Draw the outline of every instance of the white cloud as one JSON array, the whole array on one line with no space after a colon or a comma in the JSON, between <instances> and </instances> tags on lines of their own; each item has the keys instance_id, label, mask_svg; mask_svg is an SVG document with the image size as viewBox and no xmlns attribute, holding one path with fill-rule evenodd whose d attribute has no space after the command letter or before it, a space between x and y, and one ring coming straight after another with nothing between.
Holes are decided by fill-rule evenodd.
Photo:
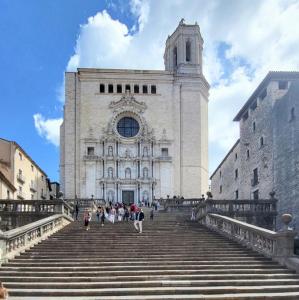
<instances>
[{"instance_id":1,"label":"white cloud","mask_svg":"<svg viewBox=\"0 0 299 300\"><path fill-rule=\"evenodd\" d=\"M67 71L75 71L79 67L94 67L98 66L105 67L111 67L111 63L113 62L113 66L121 65L125 57L132 38L129 34L127 26L117 20L113 20L105 10L103 12L99 12L94 16L88 18L87 24L81 25L80 34L76 42L75 53L70 59L67 66Z\"/></svg>"},{"instance_id":2,"label":"white cloud","mask_svg":"<svg viewBox=\"0 0 299 300\"><path fill-rule=\"evenodd\" d=\"M59 132L60 126L62 123L62 118L54 119L45 119L42 115L38 113L33 115L35 127L37 130L40 136L46 138L48 141L56 146L59 146Z\"/></svg>"}]
</instances>

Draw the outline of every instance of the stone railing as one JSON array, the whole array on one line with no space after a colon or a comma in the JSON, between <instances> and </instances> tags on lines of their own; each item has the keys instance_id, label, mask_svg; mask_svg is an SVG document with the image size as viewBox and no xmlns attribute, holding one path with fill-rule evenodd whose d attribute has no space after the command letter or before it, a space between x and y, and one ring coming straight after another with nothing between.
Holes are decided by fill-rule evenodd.
<instances>
[{"instance_id":1,"label":"stone railing","mask_svg":"<svg viewBox=\"0 0 299 300\"><path fill-rule=\"evenodd\" d=\"M0 230L6 231L26 225L52 215L59 214L64 214L72 217L73 207L64 201L60 200L13 200L7 199L5 200L0 200Z\"/></svg>"},{"instance_id":2,"label":"stone railing","mask_svg":"<svg viewBox=\"0 0 299 300\"><path fill-rule=\"evenodd\" d=\"M2 199L0 202L0 216L4 213L12 214L13 213L30 213L35 212L33 213L50 214L58 214L56 213L65 214L71 216L72 212L72 207L66 202L62 200L22 200Z\"/></svg>"},{"instance_id":3,"label":"stone railing","mask_svg":"<svg viewBox=\"0 0 299 300\"><path fill-rule=\"evenodd\" d=\"M186 209L191 210L191 209L196 207L200 204L204 202L204 198L193 198L189 199L177 198L170 198L168 199L160 199L158 200L161 206L162 205L163 206L165 210L169 211L179 209Z\"/></svg>"},{"instance_id":4,"label":"stone railing","mask_svg":"<svg viewBox=\"0 0 299 300\"><path fill-rule=\"evenodd\" d=\"M270 229L275 229L276 225L277 207L277 199L273 198L269 199L263 199L255 200L251 199L243 200L223 200L207 199L198 204L194 211L197 221L205 218L208 213L213 213L241 220L246 222Z\"/></svg>"},{"instance_id":5,"label":"stone railing","mask_svg":"<svg viewBox=\"0 0 299 300\"><path fill-rule=\"evenodd\" d=\"M276 232L259 227L221 215L215 214L207 214L206 218L201 221L201 223L210 229L251 249L262 254L267 257L271 258L279 263L297 271L299 271L299 259L294 256L294 238L297 234L294 230L289 230L287 226L291 219L288 219L285 223L285 227L282 231ZM290 215L284 215L285 217Z\"/></svg>"},{"instance_id":6,"label":"stone railing","mask_svg":"<svg viewBox=\"0 0 299 300\"><path fill-rule=\"evenodd\" d=\"M74 219L64 214L57 214L29 224L21 227L4 232L0 232L0 262L1 264L5 262L9 259L11 259L18 255L22 252L36 244L45 239L65 226L70 223Z\"/></svg>"}]
</instances>

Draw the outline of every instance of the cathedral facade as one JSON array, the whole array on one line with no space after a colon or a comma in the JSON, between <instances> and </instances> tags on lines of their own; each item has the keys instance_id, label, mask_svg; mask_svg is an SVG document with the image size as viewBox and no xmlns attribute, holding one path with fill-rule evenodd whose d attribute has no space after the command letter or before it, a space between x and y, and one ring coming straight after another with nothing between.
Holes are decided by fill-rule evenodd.
<instances>
[{"instance_id":1,"label":"cathedral facade","mask_svg":"<svg viewBox=\"0 0 299 300\"><path fill-rule=\"evenodd\" d=\"M181 21L173 34L167 38L164 57L165 71L102 69L80 68L75 72L66 72L65 87L66 98L63 122L60 135L61 143L60 172L62 189L65 198L94 198L117 202L131 203L141 201L151 201L156 198L178 195L188 198L199 197L208 190L208 94L209 86L202 73L202 50L203 42L198 25L188 25Z\"/></svg>"}]
</instances>

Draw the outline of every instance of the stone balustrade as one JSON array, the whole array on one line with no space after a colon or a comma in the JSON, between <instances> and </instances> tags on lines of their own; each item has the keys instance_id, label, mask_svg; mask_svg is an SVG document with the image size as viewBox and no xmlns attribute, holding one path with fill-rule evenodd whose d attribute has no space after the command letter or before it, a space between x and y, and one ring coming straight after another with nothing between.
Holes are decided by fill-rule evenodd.
<instances>
[{"instance_id":1,"label":"stone balustrade","mask_svg":"<svg viewBox=\"0 0 299 300\"><path fill-rule=\"evenodd\" d=\"M6 231L23 226L30 223L34 222L46 217L56 214L64 214L72 217L73 208L70 204L65 201L61 200L24 200L2 199L0 202L0 230Z\"/></svg>"},{"instance_id":2,"label":"stone balustrade","mask_svg":"<svg viewBox=\"0 0 299 300\"><path fill-rule=\"evenodd\" d=\"M205 218L208 213L213 213L221 215L226 216L244 221L269 229L276 229L277 203L277 199L272 198L270 199L263 199L255 200L251 199L241 200L238 199L234 200L223 200L207 199L199 203L195 209L196 220L200 220Z\"/></svg>"},{"instance_id":3,"label":"stone balustrade","mask_svg":"<svg viewBox=\"0 0 299 300\"><path fill-rule=\"evenodd\" d=\"M227 217L216 214L207 214L206 218L202 219L201 223L210 229L249 248L264 255L265 256L271 258L279 263L299 272L299 259L294 256L294 237L298 234L294 231L286 228L281 231L276 232L269 230Z\"/></svg>"},{"instance_id":4,"label":"stone balustrade","mask_svg":"<svg viewBox=\"0 0 299 300\"><path fill-rule=\"evenodd\" d=\"M165 210L169 211L177 209L185 209L183 208L190 209L200 204L204 201L204 198L194 198L190 199L178 198L170 198L168 199L159 199L159 203L163 206Z\"/></svg>"},{"instance_id":5,"label":"stone balustrade","mask_svg":"<svg viewBox=\"0 0 299 300\"><path fill-rule=\"evenodd\" d=\"M9 259L11 259L18 255L22 252L36 244L45 239L68 224L73 220L70 216L63 214L58 214L40 220L21 227L4 232L0 231L0 262L1 264L5 262Z\"/></svg>"},{"instance_id":6,"label":"stone balustrade","mask_svg":"<svg viewBox=\"0 0 299 300\"><path fill-rule=\"evenodd\" d=\"M66 201L60 200L22 200L4 199L0 199L0 215L7 213L11 214L14 213L32 213L30 212L39 213L62 213L71 216L72 212L72 208Z\"/></svg>"}]
</instances>

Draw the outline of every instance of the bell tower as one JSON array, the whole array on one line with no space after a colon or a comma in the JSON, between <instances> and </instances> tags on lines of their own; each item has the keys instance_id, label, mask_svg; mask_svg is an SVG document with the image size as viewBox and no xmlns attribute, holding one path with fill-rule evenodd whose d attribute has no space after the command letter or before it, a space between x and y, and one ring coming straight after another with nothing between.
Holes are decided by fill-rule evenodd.
<instances>
[{"instance_id":1,"label":"bell tower","mask_svg":"<svg viewBox=\"0 0 299 300\"><path fill-rule=\"evenodd\" d=\"M202 72L202 58L203 40L200 33L200 29L197 23L194 25L186 25L182 18L178 26L171 36L168 36L165 49L164 58L165 70L178 73L201 74Z\"/></svg>"}]
</instances>

